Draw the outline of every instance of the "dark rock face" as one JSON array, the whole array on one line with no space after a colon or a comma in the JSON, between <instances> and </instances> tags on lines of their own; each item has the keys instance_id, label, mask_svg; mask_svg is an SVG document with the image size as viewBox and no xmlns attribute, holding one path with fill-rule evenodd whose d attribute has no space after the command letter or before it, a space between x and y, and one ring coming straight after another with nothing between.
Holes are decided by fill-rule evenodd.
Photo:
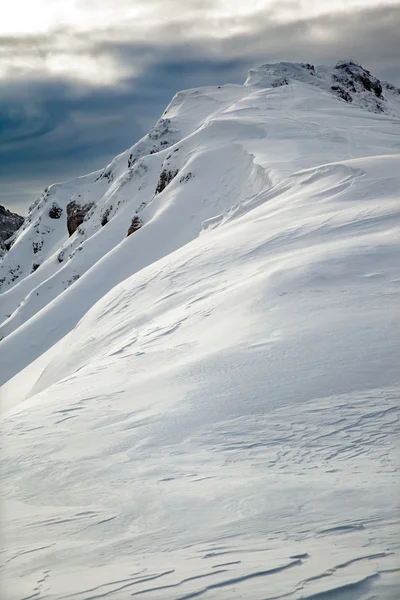
<instances>
[{"instance_id":1,"label":"dark rock face","mask_svg":"<svg viewBox=\"0 0 400 600\"><path fill-rule=\"evenodd\" d=\"M61 207L60 207L55 203L53 203L49 210L49 217L53 219L59 219L61 216L63 211Z\"/></svg>"},{"instance_id":2,"label":"dark rock face","mask_svg":"<svg viewBox=\"0 0 400 600\"><path fill-rule=\"evenodd\" d=\"M156 195L162 192L172 180L178 174L178 170L176 169L171 170L167 169L163 169L160 174L160 175L155 192Z\"/></svg>"},{"instance_id":3,"label":"dark rock face","mask_svg":"<svg viewBox=\"0 0 400 600\"><path fill-rule=\"evenodd\" d=\"M342 87L338 85L333 85L335 86L331 86L331 90L335 92L344 100L349 103L353 101L353 100L350 94Z\"/></svg>"},{"instance_id":4,"label":"dark rock face","mask_svg":"<svg viewBox=\"0 0 400 600\"><path fill-rule=\"evenodd\" d=\"M112 206L110 206L104 211L101 217L101 225L104 226L108 223L110 214L111 214L112 208Z\"/></svg>"},{"instance_id":5,"label":"dark rock face","mask_svg":"<svg viewBox=\"0 0 400 600\"><path fill-rule=\"evenodd\" d=\"M83 222L86 215L92 207L94 203L89 203L82 205L75 201L70 201L66 207L67 215L67 228L70 236L74 235L73 234Z\"/></svg>"},{"instance_id":6,"label":"dark rock face","mask_svg":"<svg viewBox=\"0 0 400 600\"><path fill-rule=\"evenodd\" d=\"M141 219L137 216L134 216L133 218L130 226L127 233L127 237L142 227L143 223Z\"/></svg>"},{"instance_id":7,"label":"dark rock face","mask_svg":"<svg viewBox=\"0 0 400 600\"><path fill-rule=\"evenodd\" d=\"M9 250L14 240L10 239L13 235L22 225L24 221L23 217L8 210L4 206L0 205L0 256Z\"/></svg>"},{"instance_id":8,"label":"dark rock face","mask_svg":"<svg viewBox=\"0 0 400 600\"><path fill-rule=\"evenodd\" d=\"M382 106L380 101L384 99L382 94L383 88L380 80L373 76L370 72L354 61L350 60L337 63L335 67L335 72L333 75L334 84L331 89L344 100L348 102L354 101L352 95L362 92L369 92L375 100L375 107L378 112L382 112Z\"/></svg>"}]
</instances>

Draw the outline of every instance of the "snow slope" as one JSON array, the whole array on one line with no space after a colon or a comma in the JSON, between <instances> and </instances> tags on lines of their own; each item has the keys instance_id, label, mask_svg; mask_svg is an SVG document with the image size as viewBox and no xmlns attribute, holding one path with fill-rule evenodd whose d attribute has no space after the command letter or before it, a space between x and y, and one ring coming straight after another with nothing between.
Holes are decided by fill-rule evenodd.
<instances>
[{"instance_id":1,"label":"snow slope","mask_svg":"<svg viewBox=\"0 0 400 600\"><path fill-rule=\"evenodd\" d=\"M153 599L224 598L395 599L399 582L398 429L399 403L398 326L400 185L399 94L396 90L349 61L332 68L283 63L252 70L245 85L205 88L178 93L152 132L103 171L50 189L34 208L2 265L5 279L1 305L5 319L1 329L0 364L3 409L2 506L4 535L2 598L9 600L27 598L122 599L137 595ZM67 205L91 206L74 234L68 235ZM127 237L131 219L137 216L139 227ZM54 203L61 211L55 220L48 215ZM10 269L20 274L11 282ZM34 259L41 265L30 273ZM34 253L33 242L44 242Z\"/></svg>"}]
</instances>

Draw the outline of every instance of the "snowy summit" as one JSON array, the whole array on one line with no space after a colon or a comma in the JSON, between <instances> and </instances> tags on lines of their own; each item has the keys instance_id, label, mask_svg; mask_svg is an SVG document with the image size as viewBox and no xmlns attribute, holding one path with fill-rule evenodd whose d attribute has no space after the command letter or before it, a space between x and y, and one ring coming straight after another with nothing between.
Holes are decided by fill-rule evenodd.
<instances>
[{"instance_id":1,"label":"snowy summit","mask_svg":"<svg viewBox=\"0 0 400 600\"><path fill-rule=\"evenodd\" d=\"M244 85L222 85L178 92L150 133L101 170L68 182L52 184L32 206L21 228L10 239L0 265L0 377L2 410L1 507L4 516L3 599L29 598L92 600L96 598L209 599L365 600L371 598L395 599L399 583L398 490L399 343L400 89L378 79L353 60L330 67L299 63L266 64L251 71Z\"/></svg>"}]
</instances>

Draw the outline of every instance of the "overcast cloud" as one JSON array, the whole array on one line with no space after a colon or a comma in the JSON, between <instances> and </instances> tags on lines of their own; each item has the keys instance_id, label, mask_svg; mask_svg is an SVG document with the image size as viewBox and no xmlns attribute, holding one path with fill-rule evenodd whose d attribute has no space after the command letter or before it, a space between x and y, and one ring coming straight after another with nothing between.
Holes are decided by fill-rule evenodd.
<instances>
[{"instance_id":1,"label":"overcast cloud","mask_svg":"<svg viewBox=\"0 0 400 600\"><path fill-rule=\"evenodd\" d=\"M253 1L250 9L240 0L148 0L144 1L112 0L14 0L9 14L3 15L0 25L0 203L24 213L28 204L50 183L80 175L103 166L116 154L132 144L144 134L163 111L175 92L185 88L209 84L242 83L249 68L262 63L288 60L330 64L349 57L357 60L379 77L400 85L400 2L389 0L382 2L370 0L324 1L307 0Z\"/></svg>"}]
</instances>

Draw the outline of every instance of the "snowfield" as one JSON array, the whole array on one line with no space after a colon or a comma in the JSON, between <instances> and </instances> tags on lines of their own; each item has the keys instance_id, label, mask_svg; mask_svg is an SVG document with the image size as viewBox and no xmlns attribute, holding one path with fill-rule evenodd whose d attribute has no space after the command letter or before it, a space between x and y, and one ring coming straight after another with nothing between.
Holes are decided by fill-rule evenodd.
<instances>
[{"instance_id":1,"label":"snowfield","mask_svg":"<svg viewBox=\"0 0 400 600\"><path fill-rule=\"evenodd\" d=\"M396 600L400 583L399 480L400 92L350 61L331 68L285 62L252 70L245 84L194 89L177 94L151 132L100 172L50 187L34 205L1 264L0 376L2 409L1 495L2 560L1 599L77 600L145 598L152 600L226 599L271 600Z\"/></svg>"}]
</instances>

